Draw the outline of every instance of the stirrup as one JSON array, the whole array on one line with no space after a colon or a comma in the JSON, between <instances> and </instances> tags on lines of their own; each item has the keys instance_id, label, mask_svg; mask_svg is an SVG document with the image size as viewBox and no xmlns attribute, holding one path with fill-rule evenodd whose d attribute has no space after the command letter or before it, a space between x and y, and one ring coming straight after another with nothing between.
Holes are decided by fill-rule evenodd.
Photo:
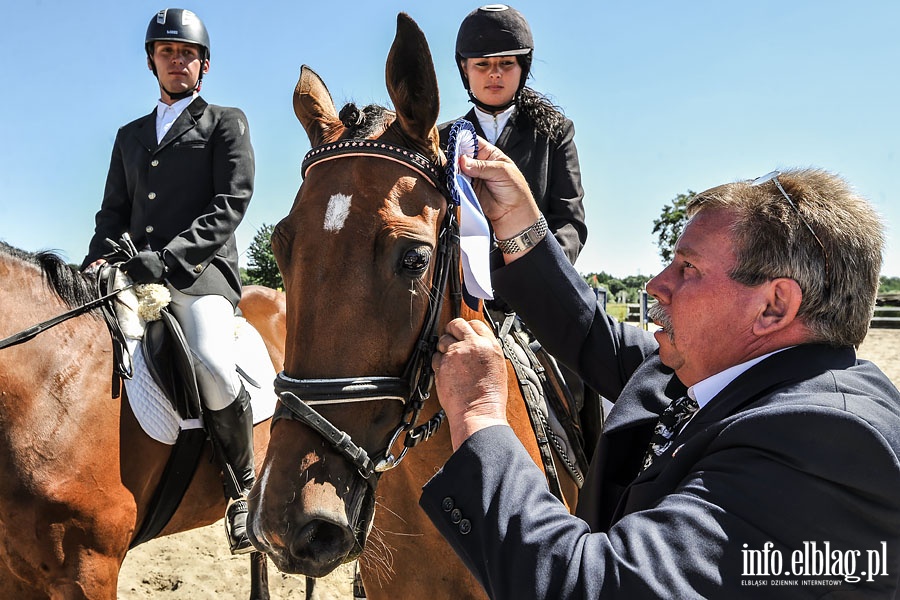
<instances>
[{"instance_id":1,"label":"stirrup","mask_svg":"<svg viewBox=\"0 0 900 600\"><path fill-rule=\"evenodd\" d=\"M230 500L226 510L225 523L226 537L229 543L230 551L232 555L244 554L254 550L247 534L246 523L248 512L248 505L245 497Z\"/></svg>"}]
</instances>

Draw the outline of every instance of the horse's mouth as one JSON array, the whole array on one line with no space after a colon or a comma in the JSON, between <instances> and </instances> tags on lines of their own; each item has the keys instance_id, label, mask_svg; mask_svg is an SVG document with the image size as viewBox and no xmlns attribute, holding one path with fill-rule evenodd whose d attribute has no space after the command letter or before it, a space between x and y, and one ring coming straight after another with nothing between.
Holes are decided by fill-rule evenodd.
<instances>
[{"instance_id":1,"label":"horse's mouth","mask_svg":"<svg viewBox=\"0 0 900 600\"><path fill-rule=\"evenodd\" d=\"M312 577L325 577L342 564L355 560L362 554L368 533L373 523L375 501L374 487L360 479L357 493L348 498L345 504L348 520L338 522L323 515L311 518L301 526L290 522L278 523L279 530L290 533L285 535L273 534L272 529L261 522L258 514L251 513L251 517L248 521L248 534L254 547L269 556L277 568L284 573L305 575Z\"/></svg>"}]
</instances>

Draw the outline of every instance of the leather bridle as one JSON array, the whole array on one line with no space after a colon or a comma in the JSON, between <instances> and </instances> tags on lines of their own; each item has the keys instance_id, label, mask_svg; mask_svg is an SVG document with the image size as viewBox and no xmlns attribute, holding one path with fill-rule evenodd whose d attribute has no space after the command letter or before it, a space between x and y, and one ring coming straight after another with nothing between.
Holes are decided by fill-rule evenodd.
<instances>
[{"instance_id":1,"label":"leather bridle","mask_svg":"<svg viewBox=\"0 0 900 600\"><path fill-rule=\"evenodd\" d=\"M460 251L457 206L448 191L443 170L431 160L413 151L376 140L349 139L319 146L309 151L302 162L301 173L304 178L311 167L320 162L354 156L376 157L400 163L425 177L447 200L448 206L438 236L429 302L420 334L401 377L384 376L319 379L294 379L281 372L276 376L275 389L281 401L274 414L273 421L284 418L302 422L316 431L357 468L361 475L373 489L380 474L399 465L410 448L428 439L437 431L444 419L444 411L440 410L426 422L416 426L419 415L430 394L434 381L431 359L437 342L439 321L446 296L450 297L454 316L459 316L462 297L459 269ZM347 433L337 428L312 407L320 405L375 401L389 400L403 402L403 414L386 447L372 456L363 448L354 443ZM403 448L396 457L393 452L393 447L405 432Z\"/></svg>"}]
</instances>

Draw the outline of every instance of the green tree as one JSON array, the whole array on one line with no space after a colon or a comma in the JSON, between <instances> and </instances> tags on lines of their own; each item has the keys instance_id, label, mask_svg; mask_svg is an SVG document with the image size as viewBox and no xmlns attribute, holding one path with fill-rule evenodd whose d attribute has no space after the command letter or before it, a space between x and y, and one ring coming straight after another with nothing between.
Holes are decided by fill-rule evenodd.
<instances>
[{"instance_id":1,"label":"green tree","mask_svg":"<svg viewBox=\"0 0 900 600\"><path fill-rule=\"evenodd\" d=\"M582 275L583 279L593 288L603 288L607 290L608 294L608 301L613 302L617 301L620 292L624 291L627 296L626 302L638 302L640 293L644 288L650 277L642 275L631 275L623 278L619 278L604 272L598 273L590 273L586 275Z\"/></svg>"},{"instance_id":2,"label":"green tree","mask_svg":"<svg viewBox=\"0 0 900 600\"><path fill-rule=\"evenodd\" d=\"M669 264L674 256L674 248L688 218L685 210L687 203L697 194L689 189L686 194L680 194L673 199L669 205L664 206L660 218L654 220L652 233L657 234L657 243L663 264Z\"/></svg>"},{"instance_id":3,"label":"green tree","mask_svg":"<svg viewBox=\"0 0 900 600\"><path fill-rule=\"evenodd\" d=\"M890 277L882 275L880 279L879 293L887 293L900 292L900 277Z\"/></svg>"},{"instance_id":4,"label":"green tree","mask_svg":"<svg viewBox=\"0 0 900 600\"><path fill-rule=\"evenodd\" d=\"M271 237L275 226L263 224L255 235L248 249L248 267L246 271L246 279L245 283L261 285L275 289L283 289L284 283L271 248Z\"/></svg>"}]
</instances>

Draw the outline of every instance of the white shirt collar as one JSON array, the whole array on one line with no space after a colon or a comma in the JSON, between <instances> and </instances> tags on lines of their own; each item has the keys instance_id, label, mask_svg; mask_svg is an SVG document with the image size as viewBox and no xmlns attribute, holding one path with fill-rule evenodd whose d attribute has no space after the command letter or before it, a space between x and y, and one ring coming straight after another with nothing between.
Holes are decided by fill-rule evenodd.
<instances>
[{"instance_id":1,"label":"white shirt collar","mask_svg":"<svg viewBox=\"0 0 900 600\"><path fill-rule=\"evenodd\" d=\"M169 105L159 100L158 101L156 112L156 124L157 142L159 144L174 122L198 94L196 92L191 96L185 97Z\"/></svg>"},{"instance_id":2,"label":"white shirt collar","mask_svg":"<svg viewBox=\"0 0 900 600\"><path fill-rule=\"evenodd\" d=\"M688 395L696 401L701 409L713 398L718 394L729 384L739 376L761 361L777 353L787 349L783 348L731 367L721 372L711 376L695 384L688 389Z\"/></svg>"},{"instance_id":3,"label":"white shirt collar","mask_svg":"<svg viewBox=\"0 0 900 600\"><path fill-rule=\"evenodd\" d=\"M485 134L487 139L491 144L495 144L509 119L516 107L515 104L505 110L495 115L486 112L475 106L475 113L481 127Z\"/></svg>"}]
</instances>

